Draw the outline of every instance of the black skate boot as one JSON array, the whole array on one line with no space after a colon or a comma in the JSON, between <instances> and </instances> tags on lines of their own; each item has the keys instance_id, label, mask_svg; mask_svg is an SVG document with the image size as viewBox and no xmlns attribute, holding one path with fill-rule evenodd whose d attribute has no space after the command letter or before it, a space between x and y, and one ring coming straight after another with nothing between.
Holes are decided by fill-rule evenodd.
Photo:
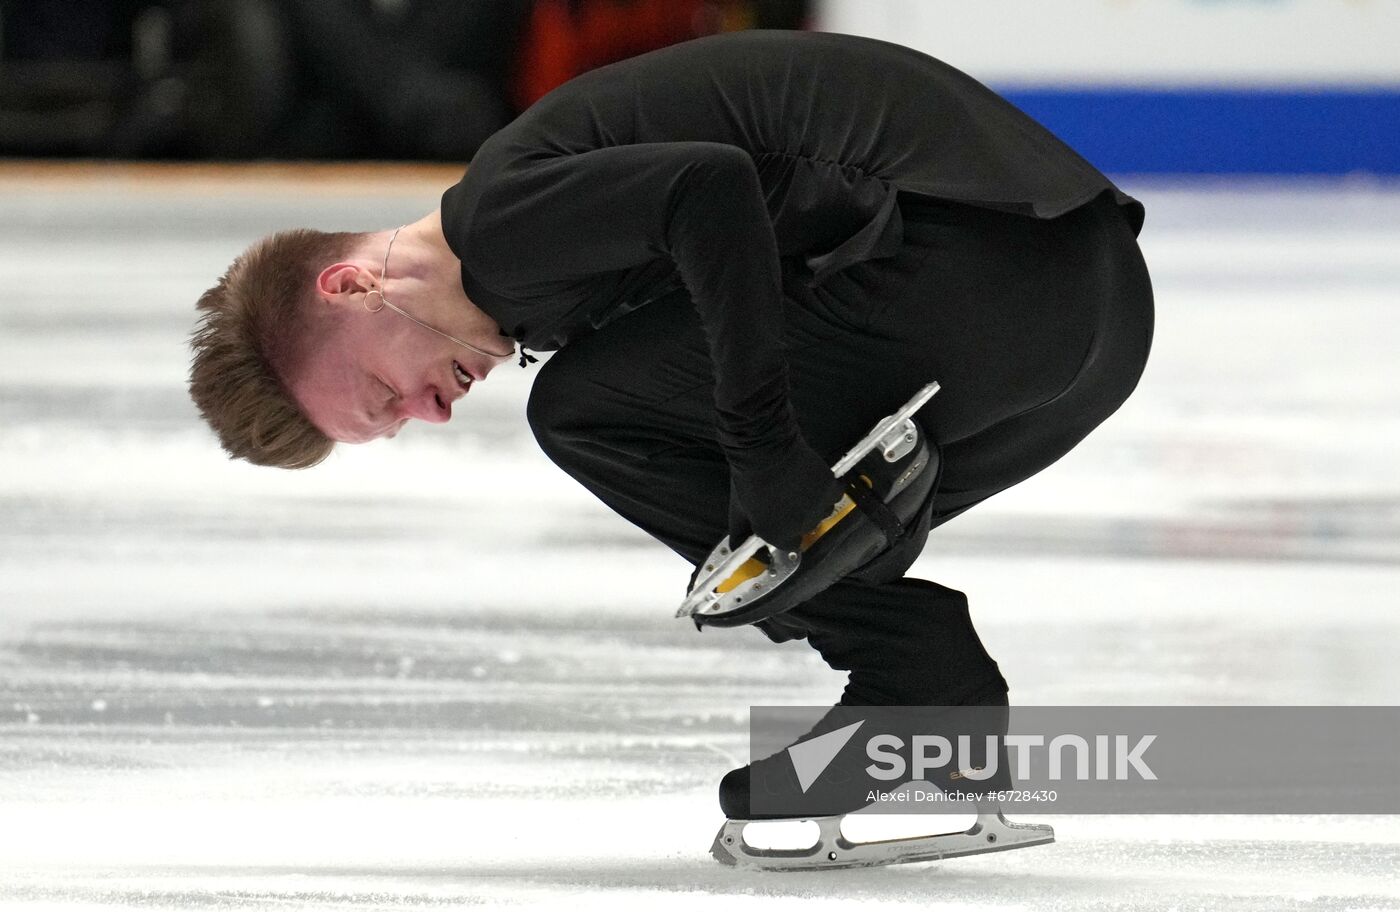
<instances>
[{"instance_id":1,"label":"black skate boot","mask_svg":"<svg viewBox=\"0 0 1400 912\"><path fill-rule=\"evenodd\" d=\"M727 540L721 543L699 567L689 593L676 616L691 617L697 626L730 627L753 623L789 610L849 576L899 578L918 554L929 532L929 502L937 483L940 466L938 450L911 416L937 389L937 384L929 384L897 413L885 418L832 468L847 490L826 519L804 537L798 551L784 553L752 535L740 548L731 549Z\"/></svg>"},{"instance_id":2,"label":"black skate boot","mask_svg":"<svg viewBox=\"0 0 1400 912\"><path fill-rule=\"evenodd\" d=\"M719 785L720 808L727 817L710 852L720 863L772 870L792 870L879 865L946 858L1053 842L1053 829L1042 825L1019 825L1006 822L992 796L1012 786L1003 743L1008 713L1004 704L997 706L928 707L834 707L808 734L786 750L727 773ZM875 734L895 735L906 746L915 734L942 734L955 744L959 735L968 737L969 755L922 776L946 795L969 794L957 807L978 813L977 824L965 831L904 839L854 842L845 837L840 826L846 814L870 805L874 791L893 793L913 779L908 764L903 775L873 784L865 769L872 761L861 745L842 742L843 737L862 743ZM743 838L747 825L778 820L810 820L818 826L817 842L798 848L757 848ZM833 738L844 743L817 773L799 757L798 750L823 738ZM986 752L988 735L998 736L995 756ZM859 738L851 737L869 722L871 727ZM833 748L820 749L823 757Z\"/></svg>"}]
</instances>

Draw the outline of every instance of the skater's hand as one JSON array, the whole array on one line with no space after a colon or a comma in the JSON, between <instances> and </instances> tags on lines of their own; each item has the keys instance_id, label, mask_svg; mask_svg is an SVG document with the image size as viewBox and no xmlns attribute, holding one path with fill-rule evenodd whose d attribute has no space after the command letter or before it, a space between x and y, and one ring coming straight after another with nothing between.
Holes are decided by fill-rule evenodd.
<instances>
[{"instance_id":1,"label":"skater's hand","mask_svg":"<svg viewBox=\"0 0 1400 912\"><path fill-rule=\"evenodd\" d=\"M829 467L803 439L797 437L786 447L762 460L732 468L729 525L731 547L736 547L753 532L772 545L788 550L796 550L803 536L828 515L843 493L843 487L833 476Z\"/></svg>"}]
</instances>

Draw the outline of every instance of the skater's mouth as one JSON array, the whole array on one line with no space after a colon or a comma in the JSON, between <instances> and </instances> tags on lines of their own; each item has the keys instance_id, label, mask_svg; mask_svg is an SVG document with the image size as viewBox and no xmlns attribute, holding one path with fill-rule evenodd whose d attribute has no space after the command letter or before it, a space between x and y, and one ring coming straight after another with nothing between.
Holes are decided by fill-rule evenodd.
<instances>
[{"instance_id":1,"label":"skater's mouth","mask_svg":"<svg viewBox=\"0 0 1400 912\"><path fill-rule=\"evenodd\" d=\"M459 362L452 361L452 371L455 381L464 394L470 391L472 385L477 379L468 372Z\"/></svg>"}]
</instances>

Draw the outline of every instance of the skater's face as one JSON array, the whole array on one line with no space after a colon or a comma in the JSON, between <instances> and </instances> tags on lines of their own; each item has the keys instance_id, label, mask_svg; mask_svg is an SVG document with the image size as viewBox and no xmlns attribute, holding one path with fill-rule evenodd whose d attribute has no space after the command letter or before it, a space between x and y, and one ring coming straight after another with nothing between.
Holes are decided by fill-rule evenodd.
<instances>
[{"instance_id":1,"label":"skater's face","mask_svg":"<svg viewBox=\"0 0 1400 912\"><path fill-rule=\"evenodd\" d=\"M323 272L318 280L331 317L309 342L302 368L288 384L310 421L335 441L358 443L395 435L412 418L439 424L451 420L454 403L505 358L492 358L468 350L438 333L469 339L482 334L483 326L474 325L473 314L447 294L436 298L425 287L419 295L408 285L389 296L397 310L381 306L372 273L354 264L340 264ZM497 339L496 349L509 348L509 342Z\"/></svg>"}]
</instances>

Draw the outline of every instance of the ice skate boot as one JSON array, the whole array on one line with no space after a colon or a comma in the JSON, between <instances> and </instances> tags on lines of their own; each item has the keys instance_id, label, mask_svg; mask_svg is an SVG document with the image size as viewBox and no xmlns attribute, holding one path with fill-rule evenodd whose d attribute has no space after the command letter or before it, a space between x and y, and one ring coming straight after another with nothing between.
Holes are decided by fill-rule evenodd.
<instances>
[{"instance_id":1,"label":"ice skate boot","mask_svg":"<svg viewBox=\"0 0 1400 912\"><path fill-rule=\"evenodd\" d=\"M977 814L976 822L966 830L901 838L858 841L847 837L842 826L848 814L870 804L868 781L855 768L868 762L860 751L853 751L861 759L840 763L827 759L825 767L814 775L812 765L796 753L805 745L817 746L818 754L839 753L870 708L837 706L801 741L784 751L728 773L720 783L720 806L727 819L712 844L711 855L722 864L763 870L782 871L875 866L935 860L1026 847L1055 841L1051 826L1009 823L990 797L967 802L966 809ZM958 707L904 715L909 732L978 731L971 743L979 745L981 733L1005 728L1005 707ZM793 847L767 847L744 838L751 825L761 828L779 821L815 823L816 838ZM1011 787L1004 751L999 754L997 769L975 789L992 793ZM968 788L961 771L949 769L926 778L944 793ZM970 765L982 769L987 762L985 754L973 758ZM886 785L892 791L912 778L908 776ZM786 813L783 809L803 806L803 813Z\"/></svg>"},{"instance_id":2,"label":"ice skate boot","mask_svg":"<svg viewBox=\"0 0 1400 912\"><path fill-rule=\"evenodd\" d=\"M939 468L938 451L911 416L938 391L938 383L930 383L894 414L882 420L832 467L833 474L845 483L846 492L818 526L804 536L798 551L782 551L755 535L731 550L728 540L722 541L702 564L676 617L691 617L697 626L736 626L753 623L791 609L871 563L884 552L901 544L911 535L926 536L927 526L912 528L935 486ZM912 547L909 559L918 551Z\"/></svg>"}]
</instances>

